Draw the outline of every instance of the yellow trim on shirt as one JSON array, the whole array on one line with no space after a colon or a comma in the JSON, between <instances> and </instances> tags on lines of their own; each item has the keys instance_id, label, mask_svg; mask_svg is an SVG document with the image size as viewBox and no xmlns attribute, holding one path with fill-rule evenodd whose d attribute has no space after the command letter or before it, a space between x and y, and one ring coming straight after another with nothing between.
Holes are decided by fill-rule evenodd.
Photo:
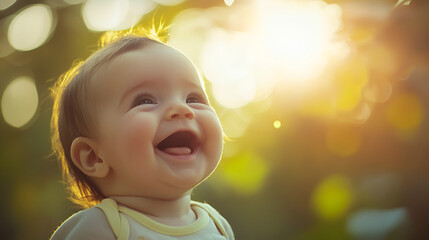
<instances>
[{"instance_id":1,"label":"yellow trim on shirt","mask_svg":"<svg viewBox=\"0 0 429 240\"><path fill-rule=\"evenodd\" d=\"M134 219L142 225L149 229L162 234L174 236L187 235L197 232L203 229L208 224L209 220L209 216L207 212L202 209L198 206L192 204L191 206L197 216L197 220L190 225L182 226L172 226L163 224L158 222L139 212L129 208L123 206L119 206L119 211L124 213Z\"/></svg>"},{"instance_id":2,"label":"yellow trim on shirt","mask_svg":"<svg viewBox=\"0 0 429 240\"><path fill-rule=\"evenodd\" d=\"M119 210L117 203L112 199L109 198L105 199L100 203L95 206L96 207L100 208L104 213L111 227L114 234L118 240L128 240L129 234L129 225L128 221L125 216L119 214L118 210Z\"/></svg>"}]
</instances>

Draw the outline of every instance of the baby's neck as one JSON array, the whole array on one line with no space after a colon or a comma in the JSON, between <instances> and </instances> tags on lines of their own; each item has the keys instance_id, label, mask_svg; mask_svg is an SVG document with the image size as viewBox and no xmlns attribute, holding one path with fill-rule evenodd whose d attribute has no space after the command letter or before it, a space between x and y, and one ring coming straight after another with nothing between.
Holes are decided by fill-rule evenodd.
<instances>
[{"instance_id":1,"label":"baby's neck","mask_svg":"<svg viewBox=\"0 0 429 240\"><path fill-rule=\"evenodd\" d=\"M122 205L140 212L144 214L150 218L156 221L167 225L176 226L181 226L188 225L192 223L196 220L196 215L190 206L190 195L186 195L180 198L172 200L166 200L143 197L131 196L109 196L113 199L120 205Z\"/></svg>"}]
</instances>

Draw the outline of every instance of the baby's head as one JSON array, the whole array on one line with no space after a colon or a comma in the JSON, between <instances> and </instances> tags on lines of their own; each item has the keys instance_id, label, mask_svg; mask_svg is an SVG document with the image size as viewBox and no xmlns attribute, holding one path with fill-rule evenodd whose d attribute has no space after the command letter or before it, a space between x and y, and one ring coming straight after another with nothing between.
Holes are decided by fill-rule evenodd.
<instances>
[{"instance_id":1,"label":"baby's head","mask_svg":"<svg viewBox=\"0 0 429 240\"><path fill-rule=\"evenodd\" d=\"M198 73L191 61L179 51L158 41L143 37L133 36L126 36L106 46L64 74L53 89L55 100L51 124L53 148L61 160L65 180L70 187L72 200L87 208L110 196L132 196L162 199L174 199L190 193L191 189L208 177L218 164L222 150L222 131L217 115L209 103Z\"/></svg>"}]
</instances>

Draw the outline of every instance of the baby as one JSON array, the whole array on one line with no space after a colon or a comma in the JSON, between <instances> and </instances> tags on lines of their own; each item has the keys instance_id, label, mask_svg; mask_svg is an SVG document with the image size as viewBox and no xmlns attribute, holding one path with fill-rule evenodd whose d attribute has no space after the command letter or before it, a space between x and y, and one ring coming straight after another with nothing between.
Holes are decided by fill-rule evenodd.
<instances>
[{"instance_id":1,"label":"baby","mask_svg":"<svg viewBox=\"0 0 429 240\"><path fill-rule=\"evenodd\" d=\"M191 201L191 191L214 171L220 159L223 145L223 133L218 117L208 101L200 76L191 61L182 53L158 40L139 36L129 35L120 38L104 47L62 76L54 88L55 101L51 125L53 145L62 162L64 177L70 188L72 200L87 209L74 214L57 229L51 239L227 239L234 239L230 225L217 211L208 204Z\"/></svg>"}]
</instances>

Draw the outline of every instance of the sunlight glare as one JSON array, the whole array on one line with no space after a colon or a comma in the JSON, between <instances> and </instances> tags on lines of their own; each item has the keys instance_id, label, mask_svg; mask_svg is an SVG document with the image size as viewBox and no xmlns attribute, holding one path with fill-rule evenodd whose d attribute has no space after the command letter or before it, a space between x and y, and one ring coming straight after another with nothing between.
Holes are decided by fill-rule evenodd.
<instances>
[{"instance_id":1,"label":"sunlight glare","mask_svg":"<svg viewBox=\"0 0 429 240\"><path fill-rule=\"evenodd\" d=\"M326 89L331 86L333 69L350 56L352 46L342 37L336 35L342 24L342 9L336 4L328 4L320 0L312 0L304 1L292 0L288 1L274 0L269 1L255 0L239 6L240 8L216 7L205 9L189 9L178 14L172 23L177 27L172 28L171 41L190 56L201 71L202 75L211 83L209 87L216 101L225 108L236 109L265 100L273 94L276 90L289 92L284 96L291 96L286 100L290 106L291 101L298 102L307 98L306 94L313 93L321 87ZM352 99L345 99L345 108L355 106L359 103L356 93ZM325 111L331 116L336 114L335 102L331 101ZM331 95L325 94L324 98L332 99Z\"/></svg>"},{"instance_id":2,"label":"sunlight glare","mask_svg":"<svg viewBox=\"0 0 429 240\"><path fill-rule=\"evenodd\" d=\"M248 49L250 49L249 43L250 36L243 33L227 33L219 28L212 31L210 40L205 44L200 61L202 71L209 81L213 83L213 94L217 102L228 108L238 108L244 106L253 101L256 95L257 88L257 84L252 67L254 64L254 57Z\"/></svg>"},{"instance_id":3,"label":"sunlight glare","mask_svg":"<svg viewBox=\"0 0 429 240\"><path fill-rule=\"evenodd\" d=\"M313 79L319 76L326 67L328 54L327 50L331 48L333 36L340 26L341 22L341 9L338 5L332 4L328 5L321 1L312 0L314 1L297 1L277 2L277 4L270 5L264 3L261 7L261 23L258 34L262 42L273 62L286 76L288 81L303 84L303 80Z\"/></svg>"}]
</instances>

